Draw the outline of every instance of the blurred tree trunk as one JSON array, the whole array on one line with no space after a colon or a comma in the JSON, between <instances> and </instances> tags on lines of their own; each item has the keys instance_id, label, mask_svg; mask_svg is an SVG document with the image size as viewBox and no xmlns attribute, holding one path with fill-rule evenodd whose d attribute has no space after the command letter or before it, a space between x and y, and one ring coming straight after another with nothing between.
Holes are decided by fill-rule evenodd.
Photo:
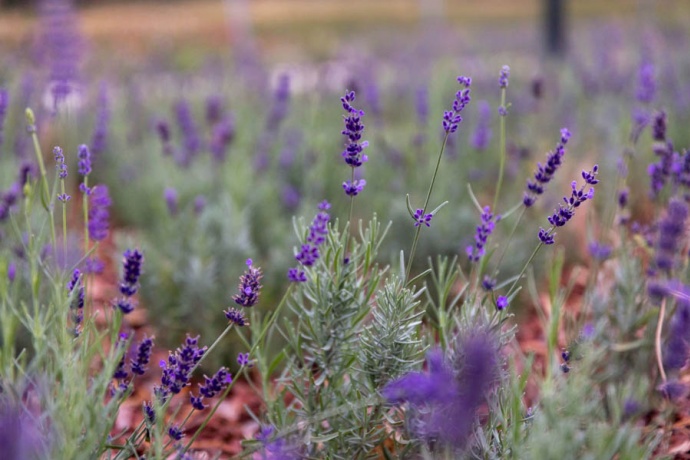
<instances>
[{"instance_id":1,"label":"blurred tree trunk","mask_svg":"<svg viewBox=\"0 0 690 460\"><path fill-rule=\"evenodd\" d=\"M544 14L544 43L547 54L553 56L564 56L566 49L566 42L565 38L566 34L565 15L565 0L543 0Z\"/></svg>"}]
</instances>

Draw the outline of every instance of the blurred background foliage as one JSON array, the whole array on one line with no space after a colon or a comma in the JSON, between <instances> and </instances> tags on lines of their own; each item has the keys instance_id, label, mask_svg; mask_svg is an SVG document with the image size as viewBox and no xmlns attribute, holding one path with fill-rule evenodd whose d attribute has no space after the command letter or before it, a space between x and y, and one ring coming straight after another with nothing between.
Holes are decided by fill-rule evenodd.
<instances>
[{"instance_id":1,"label":"blurred background foliage","mask_svg":"<svg viewBox=\"0 0 690 460\"><path fill-rule=\"evenodd\" d=\"M0 9L0 84L10 95L0 152L4 190L9 186L19 165L31 155L24 132L23 108L31 105L37 112L43 145L62 145L74 168L76 147L83 142L96 149L94 176L110 186L119 246L141 245L147 255L141 296L162 341L173 347L187 331L212 337L225 327L222 309L229 305L246 258L251 257L265 271L263 308L272 308L283 290L297 240L291 228L293 215L311 220L321 199L332 201L334 218L345 219L349 204L340 187L351 173L341 159L342 110L338 99L346 89L357 90L357 107L364 110L370 162L362 170L368 186L357 200L356 219L368 219L375 211L382 222L393 221L392 229L380 252L385 264L410 247L413 229L405 204L406 193L420 207L441 141L441 117L457 91L456 74L470 75L474 79L471 104L461 128L448 145L431 207L447 199L449 203L422 234L415 269L421 269L432 254L463 255L480 219L467 191L470 183L482 206L491 201L498 168L498 70L510 64L507 179L499 214L520 201L526 180L555 144L564 125L573 132L564 167L546 197L528 213L501 268L501 278L514 276L536 241L536 232L581 170L599 162L602 179L594 205L604 215L612 209L621 159L631 157L629 176L633 220L648 221L653 212L647 194L646 165L653 156L648 134L632 144L630 134L638 118L665 107L669 113L669 136L680 147L690 143L690 61L687 50L690 9L685 0L633 0L565 2L565 55L551 58L544 53L543 1L349 0L254 0L150 2L85 2L77 7L65 0L45 0L37 7ZM556 238L574 261L586 261L589 240L611 241L615 235L586 231L584 214ZM655 86L654 99L643 102L636 96L645 66L651 65ZM67 84L68 94L55 105L55 79ZM160 124L168 125L170 140L161 141ZM504 238L510 229L499 224L495 238Z\"/></svg>"}]
</instances>

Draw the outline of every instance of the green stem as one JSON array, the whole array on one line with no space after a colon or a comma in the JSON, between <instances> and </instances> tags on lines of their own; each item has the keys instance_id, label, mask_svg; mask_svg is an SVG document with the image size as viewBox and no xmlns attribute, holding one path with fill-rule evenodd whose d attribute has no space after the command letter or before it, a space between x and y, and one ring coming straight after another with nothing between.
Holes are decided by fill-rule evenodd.
<instances>
[{"instance_id":1,"label":"green stem","mask_svg":"<svg viewBox=\"0 0 690 460\"><path fill-rule=\"evenodd\" d=\"M49 212L50 218L51 240L53 248L56 248L56 236L54 220L54 210L51 201L49 187L47 179L47 174L39 141L35 124L35 117L33 111L29 108L27 108L25 113L29 126L29 131L31 136L34 149L37 159L41 176L41 200L45 208Z\"/></svg>"},{"instance_id":2,"label":"green stem","mask_svg":"<svg viewBox=\"0 0 690 460\"><path fill-rule=\"evenodd\" d=\"M503 180L506 155L506 145L505 122L506 115L500 115L500 156L499 175L496 187L492 209L495 215ZM501 107L505 108L506 100L506 88L501 88Z\"/></svg>"},{"instance_id":3,"label":"green stem","mask_svg":"<svg viewBox=\"0 0 690 460\"><path fill-rule=\"evenodd\" d=\"M347 252L349 249L350 240L353 230L352 220L353 216L354 204L354 196L350 194L350 203L348 217L348 223L349 227L348 232L346 239L345 250L345 257L347 257ZM351 168L351 184L354 184L354 168Z\"/></svg>"},{"instance_id":4,"label":"green stem","mask_svg":"<svg viewBox=\"0 0 690 460\"><path fill-rule=\"evenodd\" d=\"M88 226L89 222L88 211L88 198L89 196L87 192L88 190L88 176L84 176L83 183L84 187L82 203L84 223L84 245L85 249L84 252L88 254L89 248L89 231Z\"/></svg>"},{"instance_id":5,"label":"green stem","mask_svg":"<svg viewBox=\"0 0 690 460\"><path fill-rule=\"evenodd\" d=\"M446 132L437 160L432 178L426 197L423 207L423 215L426 213L430 199L443 155L449 134L449 132ZM418 225L416 229L407 265L405 277L405 285L409 279L411 268L414 258L420 234L422 225Z\"/></svg>"},{"instance_id":6,"label":"green stem","mask_svg":"<svg viewBox=\"0 0 690 460\"><path fill-rule=\"evenodd\" d=\"M62 206L62 224L63 246L63 255L66 261L67 251L67 224L66 207L67 203L63 201ZM64 178L61 182L61 191L63 198L66 192L65 189Z\"/></svg>"},{"instance_id":7,"label":"green stem","mask_svg":"<svg viewBox=\"0 0 690 460\"><path fill-rule=\"evenodd\" d=\"M506 244L503 249L500 255L496 265L496 269L495 273L496 275L498 271L506 253L510 246L512 239L527 208L523 207L515 223L512 228L507 240Z\"/></svg>"},{"instance_id":8,"label":"green stem","mask_svg":"<svg viewBox=\"0 0 690 460\"><path fill-rule=\"evenodd\" d=\"M541 240L536 247L523 267L521 271L515 280L512 284L505 297L510 297L517 284L520 280L524 274L528 266L529 266L539 250L544 244Z\"/></svg>"}]
</instances>

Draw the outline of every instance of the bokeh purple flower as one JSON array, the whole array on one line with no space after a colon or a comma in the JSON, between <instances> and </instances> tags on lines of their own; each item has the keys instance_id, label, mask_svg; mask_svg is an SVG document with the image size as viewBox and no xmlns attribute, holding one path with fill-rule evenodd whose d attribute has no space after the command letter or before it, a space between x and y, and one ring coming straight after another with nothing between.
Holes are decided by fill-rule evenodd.
<instances>
[{"instance_id":1,"label":"bokeh purple flower","mask_svg":"<svg viewBox=\"0 0 690 460\"><path fill-rule=\"evenodd\" d=\"M112 203L107 186L103 185L98 185L91 188L90 201L90 205L88 215L89 218L88 223L89 238L96 242L104 240L107 236L109 229L109 208Z\"/></svg>"}]
</instances>

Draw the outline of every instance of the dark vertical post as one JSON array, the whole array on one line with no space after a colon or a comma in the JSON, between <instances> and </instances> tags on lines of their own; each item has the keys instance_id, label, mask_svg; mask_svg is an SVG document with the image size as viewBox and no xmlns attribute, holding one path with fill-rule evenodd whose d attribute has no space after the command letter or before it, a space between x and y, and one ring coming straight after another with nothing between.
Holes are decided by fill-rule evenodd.
<instances>
[{"instance_id":1,"label":"dark vertical post","mask_svg":"<svg viewBox=\"0 0 690 460\"><path fill-rule=\"evenodd\" d=\"M548 55L555 56L561 56L564 54L566 45L565 40L565 15L564 6L565 0L544 0L544 19L545 41L545 48Z\"/></svg>"}]
</instances>

